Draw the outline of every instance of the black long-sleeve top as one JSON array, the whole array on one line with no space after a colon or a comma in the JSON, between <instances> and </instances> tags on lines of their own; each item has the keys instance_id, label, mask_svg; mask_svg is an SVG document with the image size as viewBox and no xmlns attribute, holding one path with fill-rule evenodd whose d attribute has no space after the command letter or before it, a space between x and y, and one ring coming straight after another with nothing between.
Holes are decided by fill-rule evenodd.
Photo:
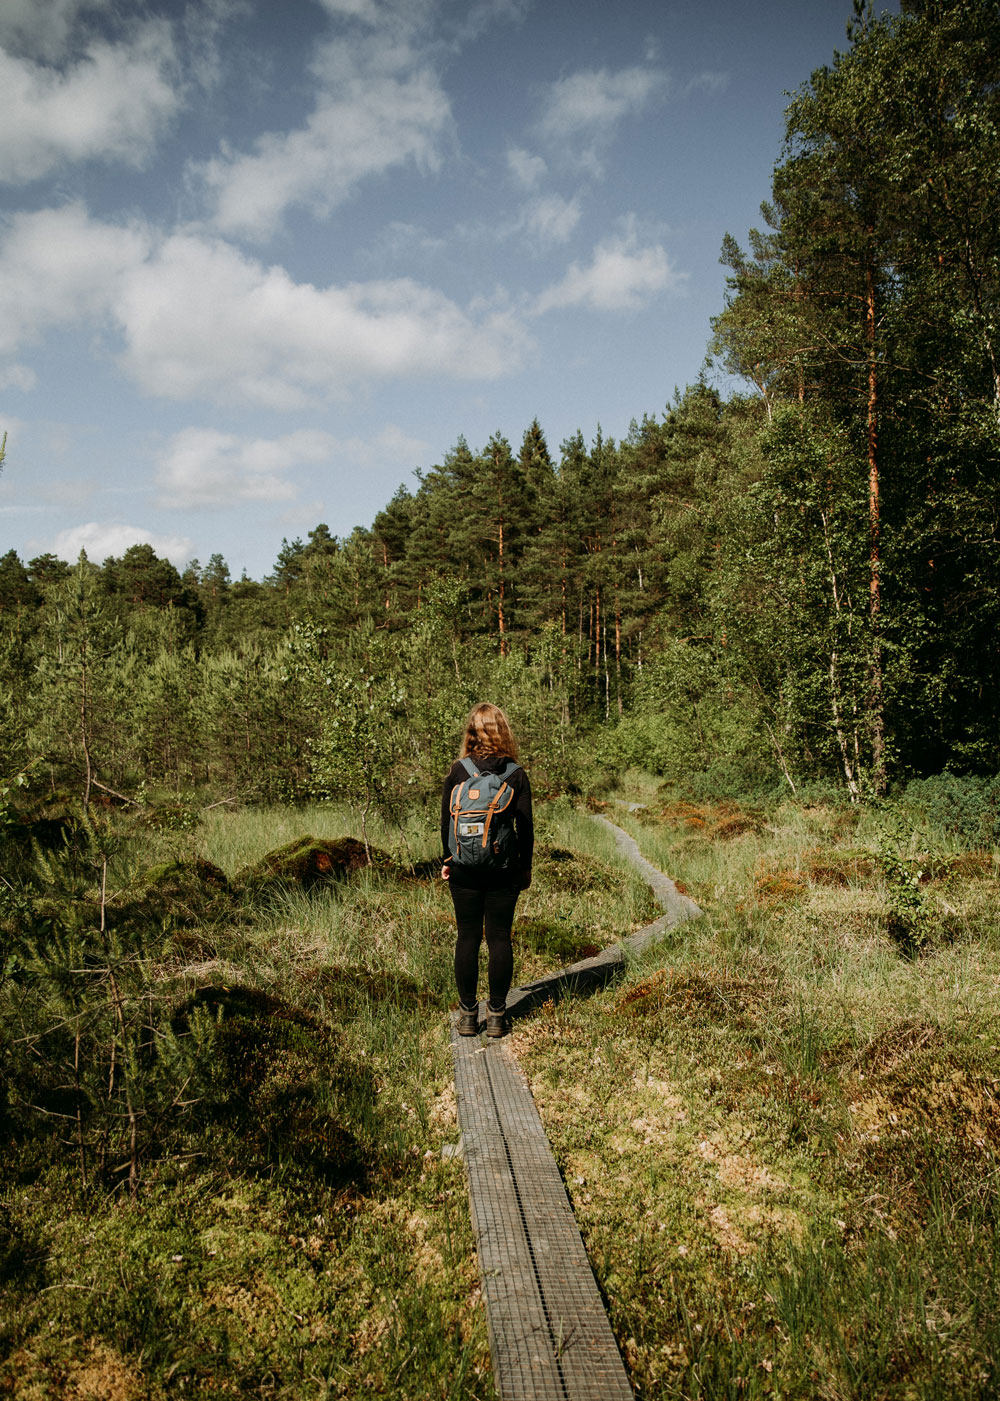
<instances>
[{"instance_id":1,"label":"black long-sleeve top","mask_svg":"<svg viewBox=\"0 0 1000 1401\"><path fill-rule=\"evenodd\" d=\"M524 770L518 767L507 780L514 791L512 812L517 848L516 869L496 871L467 868L452 860L449 844L451 818L450 801L453 789L469 777L467 768L461 760L456 760L444 781L441 809L441 837L444 862L452 862L450 878L456 885L489 889L526 884L530 877L533 853L534 833L530 782ZM495 774L501 773L510 760L505 756L493 755L483 757L469 756L480 771Z\"/></svg>"}]
</instances>

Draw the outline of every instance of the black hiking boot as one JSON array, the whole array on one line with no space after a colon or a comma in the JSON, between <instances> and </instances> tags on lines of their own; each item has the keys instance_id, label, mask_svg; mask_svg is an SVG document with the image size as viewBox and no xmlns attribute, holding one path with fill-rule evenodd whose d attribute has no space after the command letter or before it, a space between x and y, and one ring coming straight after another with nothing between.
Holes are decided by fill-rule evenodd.
<instances>
[{"instance_id":1,"label":"black hiking boot","mask_svg":"<svg viewBox=\"0 0 1000 1401\"><path fill-rule=\"evenodd\" d=\"M459 1005L458 1032L460 1036L474 1036L478 1034L479 1026L478 1005L471 1010Z\"/></svg>"},{"instance_id":2,"label":"black hiking boot","mask_svg":"<svg viewBox=\"0 0 1000 1401\"><path fill-rule=\"evenodd\" d=\"M500 1038L506 1033L506 1009L495 1010L487 1004L486 1034L490 1038Z\"/></svg>"}]
</instances>

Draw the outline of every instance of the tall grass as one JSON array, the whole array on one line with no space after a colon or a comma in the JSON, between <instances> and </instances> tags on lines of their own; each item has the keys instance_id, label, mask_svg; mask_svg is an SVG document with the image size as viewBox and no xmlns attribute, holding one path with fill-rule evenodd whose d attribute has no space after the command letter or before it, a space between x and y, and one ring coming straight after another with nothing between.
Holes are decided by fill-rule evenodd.
<instances>
[{"instance_id":1,"label":"tall grass","mask_svg":"<svg viewBox=\"0 0 1000 1401\"><path fill-rule=\"evenodd\" d=\"M159 1066L142 1102L134 1189L87 1160L84 1180L66 1121L66 1056L72 1077L73 1033L53 1041L55 995L96 987L75 955L37 979L26 961L0 989L5 1017L25 1020L24 1033L47 1068L33 1091L16 1074L10 1086L14 1131L0 1147L0 1392L18 1397L233 1395L289 1397L364 1396L490 1398L494 1393L461 1169L441 1161L442 1144L457 1137L449 1042L454 920L447 888L429 864L438 846L435 812L413 813L402 828L378 829L373 840L393 860L308 892L289 883L220 893L215 875L203 889L196 860L211 862L233 880L271 851L307 834L327 839L356 834L349 813L327 806L290 809L212 809L197 829L116 836L107 918L132 932L122 1012L136 1081ZM524 982L621 937L656 913L648 892L586 818L556 804L539 810L535 882L521 898L515 927L516 979ZM99 909L99 862L58 868L30 918L88 933ZM101 996L79 1004L103 1040L81 1044L105 1056L88 1069L93 1084L115 1082L101 1121L90 1107L81 1120L88 1143L120 1137L121 1051L105 1027ZM149 872L179 859L178 874L157 885ZM169 1065L157 1046L177 1049ZM27 1023L27 993L38 1016Z\"/></svg>"},{"instance_id":2,"label":"tall grass","mask_svg":"<svg viewBox=\"0 0 1000 1401\"><path fill-rule=\"evenodd\" d=\"M902 830L898 814L785 803L766 812L652 796L648 786L620 794L646 810L613 804L607 813L633 832L647 858L679 880L707 912L637 961L623 984L577 1004L562 1004L514 1034L586 1237L637 1392L640 1397L990 1397L1000 1392L998 1185L1000 1181L1000 904L994 852L970 852L929 823ZM906 948L894 933L901 879L915 892L925 938Z\"/></svg>"}]
</instances>

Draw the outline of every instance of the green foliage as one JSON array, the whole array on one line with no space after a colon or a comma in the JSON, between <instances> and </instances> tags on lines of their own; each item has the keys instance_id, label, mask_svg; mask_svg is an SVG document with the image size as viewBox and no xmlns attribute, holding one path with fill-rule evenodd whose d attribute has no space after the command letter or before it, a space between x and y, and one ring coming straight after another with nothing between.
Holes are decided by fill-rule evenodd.
<instances>
[{"instance_id":1,"label":"green foliage","mask_svg":"<svg viewBox=\"0 0 1000 1401\"><path fill-rule=\"evenodd\" d=\"M139 898L144 904L160 910L178 925L195 925L218 918L227 908L232 889L226 875L211 862L198 858L170 860L150 868L141 878L142 893Z\"/></svg>"},{"instance_id":2,"label":"green foliage","mask_svg":"<svg viewBox=\"0 0 1000 1401\"><path fill-rule=\"evenodd\" d=\"M969 845L988 848L1000 846L1000 777L945 774L909 781L898 800L904 810L958 838Z\"/></svg>"},{"instance_id":3,"label":"green foliage","mask_svg":"<svg viewBox=\"0 0 1000 1401\"><path fill-rule=\"evenodd\" d=\"M854 802L940 770L993 775L1000 764L1000 647L995 487L1000 462L999 215L997 204L1000 30L994 9L975 0L950 0L856 20L847 47L794 94L770 197L745 249L726 236L727 302L714 322L713 357L754 392L724 400L704 375L656 414L637 415L623 441L576 430L553 453L536 418L516 441L496 431L482 447L463 439L363 527L338 540L324 523L283 546L267 580L234 579L220 554L179 572L145 544L101 564L0 556L0 772L16 772L35 759L53 791L72 791L85 804L159 800L295 801L335 793L368 821L430 796L452 756L469 705L494 698L511 713L539 792L567 792L597 783L593 756L617 773L638 762L677 782L693 769L733 788L838 782Z\"/></svg>"},{"instance_id":4,"label":"green foliage","mask_svg":"<svg viewBox=\"0 0 1000 1401\"><path fill-rule=\"evenodd\" d=\"M876 849L888 897L887 932L902 953L908 957L915 957L923 951L933 934L935 922L932 910L921 887L926 874L921 864L907 851L911 837L911 829L904 816L897 808L886 805L879 810Z\"/></svg>"}]
</instances>

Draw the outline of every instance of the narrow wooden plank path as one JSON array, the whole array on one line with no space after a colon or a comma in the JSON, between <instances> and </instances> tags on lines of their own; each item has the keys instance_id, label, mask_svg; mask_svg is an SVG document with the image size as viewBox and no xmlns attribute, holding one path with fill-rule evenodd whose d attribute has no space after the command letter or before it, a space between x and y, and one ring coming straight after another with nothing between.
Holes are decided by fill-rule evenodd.
<instances>
[{"instance_id":1,"label":"narrow wooden plank path","mask_svg":"<svg viewBox=\"0 0 1000 1401\"><path fill-rule=\"evenodd\" d=\"M631 1401L632 1392L564 1186L526 1080L507 1042L459 1036L454 1023L451 1032L459 1119L495 1378L501 1401ZM605 819L597 818L614 831L619 849L643 874L667 913L611 949L513 992L507 1003L512 1016L523 1015L541 1002L608 981L623 966L626 948L638 951L656 940L666 929L702 912L661 872L644 860L631 836Z\"/></svg>"}]
</instances>

